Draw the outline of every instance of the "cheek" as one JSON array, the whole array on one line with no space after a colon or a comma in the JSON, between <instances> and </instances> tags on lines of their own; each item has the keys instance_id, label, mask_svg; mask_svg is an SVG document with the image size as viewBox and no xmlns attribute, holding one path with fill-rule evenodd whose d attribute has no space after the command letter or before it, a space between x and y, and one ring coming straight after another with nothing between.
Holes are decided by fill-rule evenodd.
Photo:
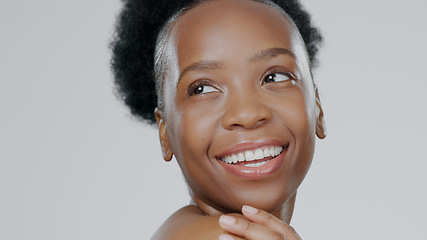
<instances>
[{"instance_id":1,"label":"cheek","mask_svg":"<svg viewBox=\"0 0 427 240\"><path fill-rule=\"evenodd\" d=\"M315 133L316 117L316 104L314 90L313 86L311 82L311 77L309 81L305 80L300 84L299 89L298 96L294 98L295 104L296 121L297 125L295 126L295 130L302 139L306 139L306 141L311 141L314 137Z\"/></svg>"},{"instance_id":2,"label":"cheek","mask_svg":"<svg viewBox=\"0 0 427 240\"><path fill-rule=\"evenodd\" d=\"M217 129L218 125L218 114L214 114L219 110L214 109L210 106L206 106L203 104L182 104L181 106L177 106L178 111L180 111L180 125L175 127L178 131L180 136L178 140L183 142L183 147L187 148L193 153L202 153L206 154L210 144L212 140L212 137Z\"/></svg>"},{"instance_id":3,"label":"cheek","mask_svg":"<svg viewBox=\"0 0 427 240\"><path fill-rule=\"evenodd\" d=\"M290 154L293 158L289 159L289 164L287 176L294 176L288 179L295 188L299 185L306 174L310 166L314 152L315 142L315 118L312 112L313 106L312 108L313 103L302 88L290 94L288 98L284 99L281 105L274 111L278 113L278 118L281 124L288 130L291 136Z\"/></svg>"},{"instance_id":4,"label":"cheek","mask_svg":"<svg viewBox=\"0 0 427 240\"><path fill-rule=\"evenodd\" d=\"M216 111L207 106L195 106L193 105L190 107L184 104L178 104L173 112L170 116L174 123L172 127L169 131L169 135L171 140L171 145L176 158L187 181L190 186L194 186L195 180L205 176L209 176L208 172L211 171L211 164L208 160L208 152L212 142L213 136L217 128L217 118L215 114L212 114Z\"/></svg>"},{"instance_id":5,"label":"cheek","mask_svg":"<svg viewBox=\"0 0 427 240\"><path fill-rule=\"evenodd\" d=\"M299 88L292 91L282 95L286 95L286 97L278 98L270 106L277 115L276 120L286 128L288 129L293 136L293 138L299 141L307 138L315 133L314 129L316 120L315 118L314 109L315 102L313 100L310 96L309 92L303 88ZM279 100L280 104L276 104Z\"/></svg>"}]
</instances>

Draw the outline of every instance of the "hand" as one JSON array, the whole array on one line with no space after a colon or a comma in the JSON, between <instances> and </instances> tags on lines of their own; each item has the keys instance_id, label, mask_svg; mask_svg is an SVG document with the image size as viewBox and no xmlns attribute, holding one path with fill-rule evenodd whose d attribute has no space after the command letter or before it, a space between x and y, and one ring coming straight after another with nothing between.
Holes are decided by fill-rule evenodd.
<instances>
[{"instance_id":1,"label":"hand","mask_svg":"<svg viewBox=\"0 0 427 240\"><path fill-rule=\"evenodd\" d=\"M267 212L246 205L241 209L244 216L237 214L232 214L222 215L219 220L219 224L228 234L221 234L218 240L237 240L241 239L252 240L302 240L293 228L271 214Z\"/></svg>"}]
</instances>

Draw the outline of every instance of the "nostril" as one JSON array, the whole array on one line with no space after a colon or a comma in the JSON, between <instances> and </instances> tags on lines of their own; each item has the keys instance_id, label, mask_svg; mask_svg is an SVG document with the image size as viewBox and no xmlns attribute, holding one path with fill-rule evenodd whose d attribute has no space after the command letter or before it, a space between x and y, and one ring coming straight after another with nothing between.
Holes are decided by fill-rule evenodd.
<instances>
[{"instance_id":1,"label":"nostril","mask_svg":"<svg viewBox=\"0 0 427 240\"><path fill-rule=\"evenodd\" d=\"M254 128L256 128L262 125L266 122L267 122L267 118L266 120L265 118L260 120L254 125Z\"/></svg>"},{"instance_id":2,"label":"nostril","mask_svg":"<svg viewBox=\"0 0 427 240\"><path fill-rule=\"evenodd\" d=\"M251 124L245 123L235 123L230 125L229 128L231 130L235 130L240 128L243 129L253 129L257 128L261 126L268 121L264 118L254 123L249 123Z\"/></svg>"},{"instance_id":3,"label":"nostril","mask_svg":"<svg viewBox=\"0 0 427 240\"><path fill-rule=\"evenodd\" d=\"M257 128L268 122L272 115L271 109L262 100L262 99L254 96L250 97L247 95L236 97L238 96L233 95L233 98L230 98L225 107L225 111L221 119L223 128L232 130L239 129L250 129Z\"/></svg>"},{"instance_id":4,"label":"nostril","mask_svg":"<svg viewBox=\"0 0 427 240\"><path fill-rule=\"evenodd\" d=\"M260 119L259 121L254 124L252 128L257 128L263 125L267 122L267 119L263 118L264 119Z\"/></svg>"}]
</instances>

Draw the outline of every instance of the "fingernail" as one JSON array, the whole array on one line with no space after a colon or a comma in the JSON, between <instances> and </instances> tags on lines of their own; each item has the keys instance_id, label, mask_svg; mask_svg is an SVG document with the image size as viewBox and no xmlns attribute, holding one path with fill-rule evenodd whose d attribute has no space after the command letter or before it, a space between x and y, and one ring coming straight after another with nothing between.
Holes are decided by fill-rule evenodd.
<instances>
[{"instance_id":1,"label":"fingernail","mask_svg":"<svg viewBox=\"0 0 427 240\"><path fill-rule=\"evenodd\" d=\"M235 223L236 221L236 219L230 216L228 216L222 215L219 220L222 223L226 225L231 225Z\"/></svg>"},{"instance_id":2,"label":"fingernail","mask_svg":"<svg viewBox=\"0 0 427 240\"><path fill-rule=\"evenodd\" d=\"M254 214L258 213L258 209L252 207L247 205L244 205L242 211L244 211L250 214Z\"/></svg>"},{"instance_id":3,"label":"fingernail","mask_svg":"<svg viewBox=\"0 0 427 240\"><path fill-rule=\"evenodd\" d=\"M234 238L229 235L223 234L222 233L219 237L219 240L234 240Z\"/></svg>"}]
</instances>

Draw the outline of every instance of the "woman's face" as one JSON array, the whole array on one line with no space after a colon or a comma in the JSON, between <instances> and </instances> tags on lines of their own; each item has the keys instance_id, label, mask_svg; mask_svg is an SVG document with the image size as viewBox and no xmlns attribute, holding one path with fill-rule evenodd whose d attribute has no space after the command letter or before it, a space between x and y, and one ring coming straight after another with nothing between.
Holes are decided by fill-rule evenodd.
<instances>
[{"instance_id":1,"label":"woman's face","mask_svg":"<svg viewBox=\"0 0 427 240\"><path fill-rule=\"evenodd\" d=\"M172 151L176 157L195 200L223 212L238 212L243 204L249 204L271 212L276 211L293 195L307 173L313 156L316 128L316 98L309 69L305 47L297 30L284 15L277 10L265 4L244 0L217 0L204 3L187 12L176 21L171 32L168 48L168 57L171 63L164 86L165 106L163 112L157 111L162 148L166 159L170 159Z\"/></svg>"}]
</instances>

